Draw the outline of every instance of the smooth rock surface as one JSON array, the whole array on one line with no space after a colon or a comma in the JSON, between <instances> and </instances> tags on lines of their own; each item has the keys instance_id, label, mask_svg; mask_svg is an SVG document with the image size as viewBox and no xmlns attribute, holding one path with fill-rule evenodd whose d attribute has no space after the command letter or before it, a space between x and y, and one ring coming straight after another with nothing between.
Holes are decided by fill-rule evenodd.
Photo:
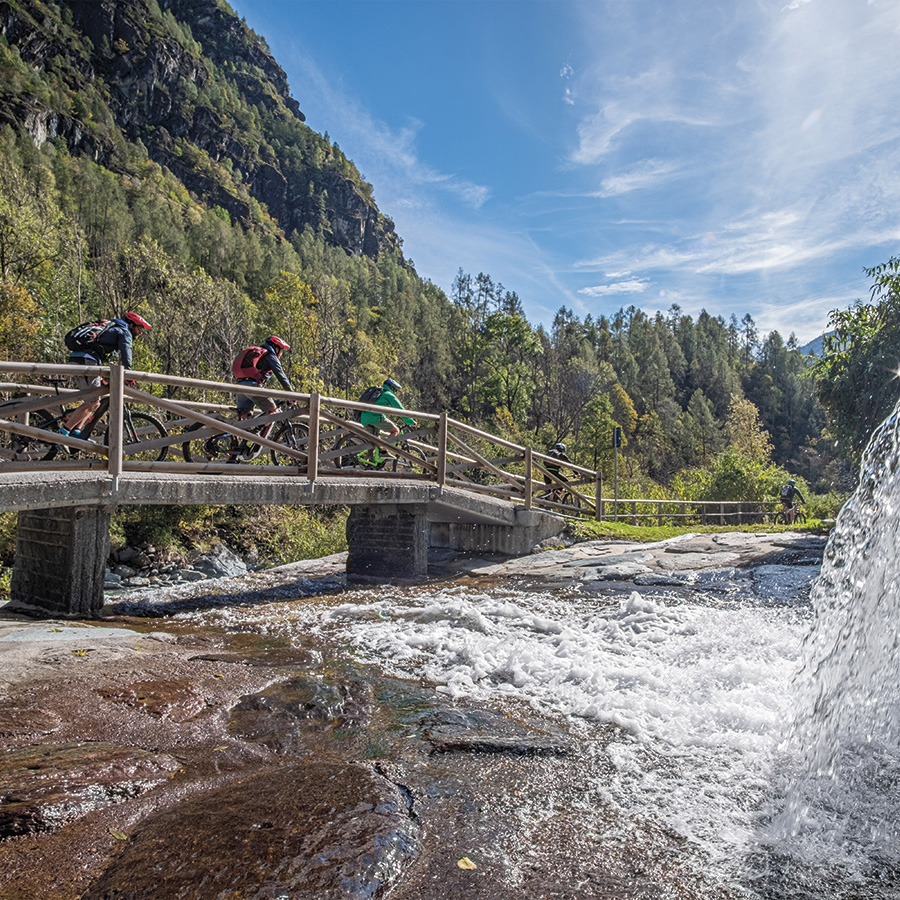
<instances>
[{"instance_id":1,"label":"smooth rock surface","mask_svg":"<svg viewBox=\"0 0 900 900\"><path fill-rule=\"evenodd\" d=\"M140 824L129 837L125 848L81 900L147 900L152 897L189 897L193 900L221 900L225 898L280 898L304 897L341 900L382 896L415 857L419 832L400 789L367 766L313 762L283 766L184 801ZM202 859L202 878L197 862Z\"/></svg>"}]
</instances>

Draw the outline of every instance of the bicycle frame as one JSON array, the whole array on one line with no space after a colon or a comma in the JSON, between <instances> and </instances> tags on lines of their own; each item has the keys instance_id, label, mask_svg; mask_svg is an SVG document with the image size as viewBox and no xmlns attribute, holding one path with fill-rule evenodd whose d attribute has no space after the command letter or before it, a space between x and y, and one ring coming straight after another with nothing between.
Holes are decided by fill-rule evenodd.
<instances>
[{"instance_id":1,"label":"bicycle frame","mask_svg":"<svg viewBox=\"0 0 900 900\"><path fill-rule=\"evenodd\" d=\"M249 444L247 441L237 442L237 449L238 459L248 462L257 459L264 449L261 444ZM269 422L251 429L254 433L258 433L263 438L268 438L273 430L276 422Z\"/></svg>"}]
</instances>

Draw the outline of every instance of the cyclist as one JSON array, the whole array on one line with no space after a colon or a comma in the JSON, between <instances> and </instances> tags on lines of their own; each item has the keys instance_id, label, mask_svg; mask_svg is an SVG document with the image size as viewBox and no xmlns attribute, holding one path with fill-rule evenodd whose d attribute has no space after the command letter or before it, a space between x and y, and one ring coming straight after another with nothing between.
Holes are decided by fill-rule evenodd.
<instances>
[{"instance_id":1,"label":"cyclist","mask_svg":"<svg viewBox=\"0 0 900 900\"><path fill-rule=\"evenodd\" d=\"M372 389L368 389L360 398L360 402L369 402L375 405L404 410L403 405L396 396L396 392L402 390L402 386L392 377L388 377L383 383L379 394L370 400ZM361 413L360 422L373 435L378 436L383 432L387 431L389 437L396 437L400 432L400 428L384 414L366 411ZM375 454L373 461L377 466L384 462L377 447L371 452ZM407 426L413 427L417 424L413 418L403 416L402 420Z\"/></svg>"},{"instance_id":2,"label":"cyclist","mask_svg":"<svg viewBox=\"0 0 900 900\"><path fill-rule=\"evenodd\" d=\"M571 462L566 451L566 445L561 442L557 442L547 451L547 455L562 462ZM560 466L550 463L545 463L545 467L548 473L554 476L562 482L568 483L568 478L561 473ZM549 485L555 485L553 492L555 494L560 490L559 485L545 473L544 478L545 483Z\"/></svg>"},{"instance_id":3,"label":"cyclist","mask_svg":"<svg viewBox=\"0 0 900 900\"><path fill-rule=\"evenodd\" d=\"M271 335L259 346L245 347L231 365L236 384L264 386L274 375L285 391L294 391L281 363L282 354L291 346L277 335ZM248 419L255 405L259 407L263 414L278 412L278 406L271 397L253 397L238 393L236 397L237 417L238 421ZM231 451L228 461L236 461L238 447L234 446Z\"/></svg>"},{"instance_id":4,"label":"cyclist","mask_svg":"<svg viewBox=\"0 0 900 900\"><path fill-rule=\"evenodd\" d=\"M87 366L104 365L112 354L118 353L120 362L126 369L132 367L132 342L153 327L136 312L128 311L120 318L113 319L96 337L92 343L83 349L73 350L68 357L68 363ZM99 407L100 399L85 402L65 417L60 424L60 432L78 438L81 429ZM99 387L102 382L101 377L75 376L75 385L82 388Z\"/></svg>"},{"instance_id":5,"label":"cyclist","mask_svg":"<svg viewBox=\"0 0 900 900\"><path fill-rule=\"evenodd\" d=\"M795 497L799 498L800 502L805 503L805 499L797 487L794 479L789 479L787 483L782 488L779 496L782 506L782 513L791 525L794 523L796 514L796 507L793 501Z\"/></svg>"}]
</instances>

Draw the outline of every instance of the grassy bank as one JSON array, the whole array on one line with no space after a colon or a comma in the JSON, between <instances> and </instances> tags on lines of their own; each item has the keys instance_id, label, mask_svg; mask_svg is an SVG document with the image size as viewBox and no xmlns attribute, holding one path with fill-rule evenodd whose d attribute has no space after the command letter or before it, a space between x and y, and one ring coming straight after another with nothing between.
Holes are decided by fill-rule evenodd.
<instances>
[{"instance_id":1,"label":"grassy bank","mask_svg":"<svg viewBox=\"0 0 900 900\"><path fill-rule=\"evenodd\" d=\"M768 525L685 526L681 525L633 525L620 521L606 521L600 522L588 520L573 521L569 526L568 533L582 540L596 540L605 539L638 542L653 542L679 536L687 533L710 534L740 531L756 533L775 533L781 531L807 532L815 534L827 534L834 522L815 519L803 524L797 524L791 527Z\"/></svg>"}]
</instances>

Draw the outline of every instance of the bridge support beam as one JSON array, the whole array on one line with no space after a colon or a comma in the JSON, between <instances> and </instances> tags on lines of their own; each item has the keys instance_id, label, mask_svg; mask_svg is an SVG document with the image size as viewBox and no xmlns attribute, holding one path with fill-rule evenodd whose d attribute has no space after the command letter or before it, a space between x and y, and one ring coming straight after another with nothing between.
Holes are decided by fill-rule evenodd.
<instances>
[{"instance_id":1,"label":"bridge support beam","mask_svg":"<svg viewBox=\"0 0 900 900\"><path fill-rule=\"evenodd\" d=\"M20 511L18 515L16 556L11 580L9 609L40 616L86 618L98 616L104 599L103 589L105 569L110 549L109 533L111 508L92 506Z\"/></svg>"},{"instance_id":2,"label":"bridge support beam","mask_svg":"<svg viewBox=\"0 0 900 900\"><path fill-rule=\"evenodd\" d=\"M426 518L426 506L373 505L351 507L347 525L348 554L347 573L349 579L357 581L373 581L420 578L426 575L430 528Z\"/></svg>"},{"instance_id":3,"label":"bridge support beam","mask_svg":"<svg viewBox=\"0 0 900 900\"><path fill-rule=\"evenodd\" d=\"M565 519L519 509L516 516L516 525L432 522L430 540L433 547L442 547L467 552L488 553L509 556L527 555L538 542L560 534L565 528Z\"/></svg>"}]
</instances>

